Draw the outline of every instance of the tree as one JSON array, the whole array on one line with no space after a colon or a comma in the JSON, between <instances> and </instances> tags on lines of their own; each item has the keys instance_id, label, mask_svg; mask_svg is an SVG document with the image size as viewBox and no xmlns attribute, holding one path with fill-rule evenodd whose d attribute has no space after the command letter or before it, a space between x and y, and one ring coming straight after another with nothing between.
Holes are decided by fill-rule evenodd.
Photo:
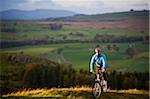
<instances>
[{"instance_id":1,"label":"tree","mask_svg":"<svg viewBox=\"0 0 150 99\"><path fill-rule=\"evenodd\" d=\"M118 46L114 44L113 47L113 48L115 51L119 51L119 47Z\"/></svg>"},{"instance_id":2,"label":"tree","mask_svg":"<svg viewBox=\"0 0 150 99\"><path fill-rule=\"evenodd\" d=\"M50 29L53 30L61 30L63 27L63 25L61 24L50 24Z\"/></svg>"},{"instance_id":3,"label":"tree","mask_svg":"<svg viewBox=\"0 0 150 99\"><path fill-rule=\"evenodd\" d=\"M130 9L131 12L135 10L134 9Z\"/></svg>"},{"instance_id":4,"label":"tree","mask_svg":"<svg viewBox=\"0 0 150 99\"><path fill-rule=\"evenodd\" d=\"M126 54L130 56L132 58L138 53L137 49L132 47L128 47L126 51Z\"/></svg>"},{"instance_id":5,"label":"tree","mask_svg":"<svg viewBox=\"0 0 150 99\"><path fill-rule=\"evenodd\" d=\"M100 48L100 45L98 44L97 43L96 48Z\"/></svg>"},{"instance_id":6,"label":"tree","mask_svg":"<svg viewBox=\"0 0 150 99\"><path fill-rule=\"evenodd\" d=\"M67 35L63 35L63 40L66 40L67 39Z\"/></svg>"},{"instance_id":7,"label":"tree","mask_svg":"<svg viewBox=\"0 0 150 99\"><path fill-rule=\"evenodd\" d=\"M1 32L5 32L16 33L16 29L14 28L1 28L0 32L1 30Z\"/></svg>"},{"instance_id":8,"label":"tree","mask_svg":"<svg viewBox=\"0 0 150 99\"><path fill-rule=\"evenodd\" d=\"M109 45L111 44L107 45L107 49L110 50L111 50L111 45Z\"/></svg>"},{"instance_id":9,"label":"tree","mask_svg":"<svg viewBox=\"0 0 150 99\"><path fill-rule=\"evenodd\" d=\"M63 50L63 48L59 48L58 50L57 48L57 54L61 54Z\"/></svg>"}]
</instances>

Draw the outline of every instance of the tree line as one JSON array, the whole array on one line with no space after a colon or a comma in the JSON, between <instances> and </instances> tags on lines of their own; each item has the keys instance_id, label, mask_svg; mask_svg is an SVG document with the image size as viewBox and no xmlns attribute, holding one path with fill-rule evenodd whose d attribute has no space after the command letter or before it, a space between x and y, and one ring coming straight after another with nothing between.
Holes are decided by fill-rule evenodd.
<instances>
[{"instance_id":1,"label":"tree line","mask_svg":"<svg viewBox=\"0 0 150 99\"><path fill-rule=\"evenodd\" d=\"M0 94L5 93L26 88L50 88L54 87L58 88L65 87L69 87L82 86L86 85L87 86L91 86L93 81L94 81L94 75L90 74L89 71L81 69L79 70L74 69L72 65L70 64L59 64L59 63L44 59L25 55L22 55L22 53L18 54L12 53L14 54L6 53L5 54L1 54L2 58L1 64L2 63L7 63L10 67L0 74L0 85L1 83L0 90ZM133 88L147 90L149 89L149 74L148 72L144 73L132 72L133 73L125 72L118 72L114 70L115 71L110 71L107 73L108 85L110 89L135 89ZM24 61L24 62L21 61L25 60Z\"/></svg>"},{"instance_id":2,"label":"tree line","mask_svg":"<svg viewBox=\"0 0 150 99\"><path fill-rule=\"evenodd\" d=\"M98 35L95 35L93 40L96 42L101 42L105 43L114 42L122 42L122 43L126 42L130 42L143 41L143 37L141 36L136 36L132 37L128 36L124 36L110 35L102 35L96 34Z\"/></svg>"},{"instance_id":3,"label":"tree line","mask_svg":"<svg viewBox=\"0 0 150 99\"><path fill-rule=\"evenodd\" d=\"M143 39L143 37L131 37L117 36L113 36L109 35L111 36L106 35L108 36L102 35L103 36L98 35L100 36L95 36L93 40L72 40L66 39L66 36L63 36L63 40L58 40L43 38L45 39L34 40L30 40L14 41L1 41L0 43L0 47L3 48L15 47L19 47L29 45L33 45L48 44L56 44L60 43L58 44L65 43L94 43L92 42L96 43L94 42L99 43L129 43L133 42L142 41L144 43L149 44L149 36L145 36L144 38L146 39Z\"/></svg>"}]
</instances>

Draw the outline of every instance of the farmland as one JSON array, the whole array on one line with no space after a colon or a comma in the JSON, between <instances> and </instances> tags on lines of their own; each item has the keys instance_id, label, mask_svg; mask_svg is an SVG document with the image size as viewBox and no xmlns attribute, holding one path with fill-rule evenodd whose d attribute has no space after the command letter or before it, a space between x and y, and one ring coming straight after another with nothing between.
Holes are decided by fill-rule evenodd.
<instances>
[{"instance_id":1,"label":"farmland","mask_svg":"<svg viewBox=\"0 0 150 99\"><path fill-rule=\"evenodd\" d=\"M1 23L2 27L7 29L7 27L15 29L16 32L1 32L1 39L4 40L14 40L12 41L21 40L36 40L45 39L52 40L50 39L57 40L63 40L65 35L65 40L73 40L71 39L78 40L88 40L93 39L93 38L96 34L103 35L115 35L120 36L118 35L127 36L137 36L148 35L148 27L141 25L143 27L138 26L134 26L132 28L132 25L126 26L126 24L130 24L131 23L123 23L125 22L115 23L113 21L113 24L108 22L86 22L64 22L55 22L58 23L65 24L63 27L63 29L59 31L53 31L49 29L49 24L54 22L43 23L45 22L39 22L39 24L33 23L19 23L15 22L11 23ZM139 21L132 23L133 25L136 24L142 24ZM132 31L132 29L135 30L137 31ZM145 23L143 21L142 25L143 24ZM139 27L141 28L139 29L138 27Z\"/></svg>"},{"instance_id":2,"label":"farmland","mask_svg":"<svg viewBox=\"0 0 150 99\"><path fill-rule=\"evenodd\" d=\"M66 21L58 19L56 19L56 21L47 20L35 21L1 21L1 40L8 40L13 41L20 40L18 41L29 40L42 40L40 39L53 40L91 40L96 34L103 35L115 35L120 36L118 35L127 36L139 36L148 35L149 29L148 24L148 11L137 11L133 12L128 12L116 13L100 15L82 16L76 19L76 16L72 17L71 18L72 21L68 21L66 17ZM63 28L59 30L55 31L51 30L50 28L50 24L55 24L62 24ZM85 21L84 20L84 19L89 19ZM92 20L94 19L98 21L96 21Z\"/></svg>"},{"instance_id":3,"label":"farmland","mask_svg":"<svg viewBox=\"0 0 150 99\"><path fill-rule=\"evenodd\" d=\"M0 21L0 27L1 29L0 34L1 46L0 53L1 57L0 66L0 77L2 78L0 82L2 91L7 92L24 88L45 88L70 86L81 85L91 85L92 80L93 76L89 74L89 62L91 57L94 53L94 49L98 47L102 48L102 53L106 54L108 65L109 80L112 85L110 88L115 89L127 89L129 88L148 89L149 81L148 82L149 60L149 32L147 11L145 12L135 12L112 14L113 17L109 17L111 14L106 15L77 16L61 19L62 18L53 20L49 19L42 20L28 21ZM126 99L133 97L141 97L140 99L148 98L148 96L144 94L140 95L138 94L134 95L127 93L121 94L110 92L106 92L103 97L106 98L112 98L113 95L116 98L124 96L128 96ZM65 95L68 94L73 93L77 96L71 96L72 97L78 97L85 98L80 94L88 94L91 92L89 90L85 92L84 90L77 92L67 91L62 98L69 97ZM121 79L121 85L117 81ZM45 92L51 92L49 89ZM10 94L8 97L12 97ZM54 91L54 96L56 96Z\"/></svg>"},{"instance_id":4,"label":"farmland","mask_svg":"<svg viewBox=\"0 0 150 99\"><path fill-rule=\"evenodd\" d=\"M110 43L95 43L97 44L89 43L83 43L63 44L59 44L43 45L31 47L30 46L4 49L1 51L6 52L14 52L18 53L22 52L25 54L38 56L42 56L44 58L56 61L62 63L68 63L73 64L73 66L77 69L83 69L88 70L89 65L89 61L92 54L93 54L93 50L91 50L89 49L94 48L98 45L102 47L103 49L103 53L105 53L109 61L108 62L108 69L112 70L116 69L119 71L128 71L132 72L136 71L140 72L144 72L148 70L148 57L149 59L148 50L148 46L139 42L137 43L132 43L132 44L139 52L134 58L130 58L128 54L125 53L125 52L128 47L128 43L121 44L119 43L115 44L121 49L118 51L106 51L106 49L107 45L114 44ZM60 54L57 53L58 48L59 49L62 48L62 53Z\"/></svg>"},{"instance_id":5,"label":"farmland","mask_svg":"<svg viewBox=\"0 0 150 99\"><path fill-rule=\"evenodd\" d=\"M134 71L143 72L148 70L149 48L147 43L145 43L149 34L148 33L148 24L147 22L148 18L146 12L132 12L118 13L112 14L113 18L112 16L113 21L108 21L109 17L111 14L101 15L99 21L91 21L93 17L97 17L99 16L83 16L90 21L83 21L81 16L79 21L75 21L71 22L66 20L67 21L11 21L1 22L2 31L1 32L1 42L7 42L1 44L5 46L7 47L0 50L3 52L14 52L18 53L21 52L30 55L42 56L44 58L56 61L62 63L69 63L73 65L77 69L83 69L88 70L89 61L91 56L93 53L93 48L97 47L101 47L106 55L107 55L109 68L111 70L115 69L123 71L130 71L130 72ZM133 58L126 54L127 49L131 46L137 50L136 56L135 54ZM50 24L62 24L62 29L58 30L54 30L50 29ZM112 46L116 46L120 49L115 51ZM107 20L100 21L103 17L104 15ZM106 50L108 46L112 48L108 51ZM58 49L62 49L60 53L58 53ZM76 19L76 17L73 17L72 20ZM17 47L16 44L20 44Z\"/></svg>"}]
</instances>

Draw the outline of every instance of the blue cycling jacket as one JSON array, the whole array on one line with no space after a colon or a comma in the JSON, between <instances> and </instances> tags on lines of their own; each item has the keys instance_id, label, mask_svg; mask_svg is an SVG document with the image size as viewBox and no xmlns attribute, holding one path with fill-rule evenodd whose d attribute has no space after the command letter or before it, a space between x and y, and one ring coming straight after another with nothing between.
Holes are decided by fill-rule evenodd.
<instances>
[{"instance_id":1,"label":"blue cycling jacket","mask_svg":"<svg viewBox=\"0 0 150 99\"><path fill-rule=\"evenodd\" d=\"M96 65L97 66L101 68L104 68L106 71L107 66L106 57L104 54L101 54L97 56L95 53L91 58L90 65L90 70L92 70L93 71L95 63Z\"/></svg>"}]
</instances>

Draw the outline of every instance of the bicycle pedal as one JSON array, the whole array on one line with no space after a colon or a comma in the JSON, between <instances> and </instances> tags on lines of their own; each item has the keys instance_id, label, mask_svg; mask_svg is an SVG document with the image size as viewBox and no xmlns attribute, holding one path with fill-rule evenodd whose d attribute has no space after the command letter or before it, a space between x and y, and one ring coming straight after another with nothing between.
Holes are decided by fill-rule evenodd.
<instances>
[{"instance_id":1,"label":"bicycle pedal","mask_svg":"<svg viewBox=\"0 0 150 99\"><path fill-rule=\"evenodd\" d=\"M100 79L99 79L94 80L100 82Z\"/></svg>"}]
</instances>

